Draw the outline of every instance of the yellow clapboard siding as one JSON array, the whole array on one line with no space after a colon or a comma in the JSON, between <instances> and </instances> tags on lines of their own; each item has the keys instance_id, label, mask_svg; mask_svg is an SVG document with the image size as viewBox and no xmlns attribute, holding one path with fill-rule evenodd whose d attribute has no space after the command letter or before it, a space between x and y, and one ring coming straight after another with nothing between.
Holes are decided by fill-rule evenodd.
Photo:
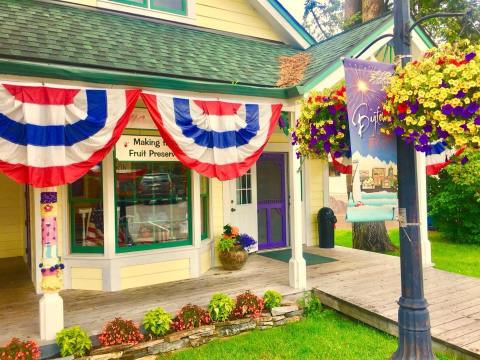
<instances>
[{"instance_id":1,"label":"yellow clapboard siding","mask_svg":"<svg viewBox=\"0 0 480 360\"><path fill-rule=\"evenodd\" d=\"M188 266L187 268L160 273L156 273L138 276L122 278L121 281L121 290L131 288L151 285L182 280L190 278L190 272Z\"/></svg>"},{"instance_id":2,"label":"yellow clapboard siding","mask_svg":"<svg viewBox=\"0 0 480 360\"><path fill-rule=\"evenodd\" d=\"M210 249L208 249L201 254L201 272L202 274L208 271L211 267L211 253Z\"/></svg>"},{"instance_id":3,"label":"yellow clapboard siding","mask_svg":"<svg viewBox=\"0 0 480 360\"><path fill-rule=\"evenodd\" d=\"M103 280L85 279L72 279L71 283L72 289L83 290L87 290L102 291L103 289Z\"/></svg>"},{"instance_id":4,"label":"yellow clapboard siding","mask_svg":"<svg viewBox=\"0 0 480 360\"><path fill-rule=\"evenodd\" d=\"M187 258L185 259L173 260L156 263L145 264L129 266L121 268L120 275L122 279L126 278L143 276L153 274L155 274L172 271L181 270L189 267L189 259Z\"/></svg>"},{"instance_id":5,"label":"yellow clapboard siding","mask_svg":"<svg viewBox=\"0 0 480 360\"><path fill-rule=\"evenodd\" d=\"M201 18L203 17L207 18L224 20L226 19L230 22L236 24L244 25L248 24L248 26L258 29L262 29L266 31L271 31L270 26L261 18L255 13L247 14L237 12L233 12L232 9L226 9L209 6L198 5L196 9L197 16ZM232 12L235 15L232 19Z\"/></svg>"},{"instance_id":6,"label":"yellow clapboard siding","mask_svg":"<svg viewBox=\"0 0 480 360\"><path fill-rule=\"evenodd\" d=\"M248 2L248 0L197 0L196 7L197 25L203 27L229 32L277 41L281 41L280 37L267 21L255 11Z\"/></svg>"},{"instance_id":7,"label":"yellow clapboard siding","mask_svg":"<svg viewBox=\"0 0 480 360\"><path fill-rule=\"evenodd\" d=\"M4 175L0 173L0 187L2 190L2 200L0 204L0 258L23 256L25 244L25 211L24 186L16 183L8 178Z\"/></svg>"},{"instance_id":8,"label":"yellow clapboard siding","mask_svg":"<svg viewBox=\"0 0 480 360\"><path fill-rule=\"evenodd\" d=\"M309 187L307 195L309 199L309 205L310 209L307 211L310 215L311 229L311 233L312 245L317 245L319 241L318 237L318 233L317 214L319 209L323 207L324 203L324 192L323 176L324 162L321 160L308 160L309 164Z\"/></svg>"},{"instance_id":9,"label":"yellow clapboard siding","mask_svg":"<svg viewBox=\"0 0 480 360\"><path fill-rule=\"evenodd\" d=\"M72 267L71 270L71 278L82 279L101 280L103 277L103 272L101 268L88 268Z\"/></svg>"},{"instance_id":10,"label":"yellow clapboard siding","mask_svg":"<svg viewBox=\"0 0 480 360\"><path fill-rule=\"evenodd\" d=\"M290 142L290 138L286 136L282 133L282 134L277 133L273 133L269 141L269 143L288 143Z\"/></svg>"},{"instance_id":11,"label":"yellow clapboard siding","mask_svg":"<svg viewBox=\"0 0 480 360\"><path fill-rule=\"evenodd\" d=\"M72 289L87 290L103 290L103 270L100 268L93 268L71 267L71 283Z\"/></svg>"}]
</instances>

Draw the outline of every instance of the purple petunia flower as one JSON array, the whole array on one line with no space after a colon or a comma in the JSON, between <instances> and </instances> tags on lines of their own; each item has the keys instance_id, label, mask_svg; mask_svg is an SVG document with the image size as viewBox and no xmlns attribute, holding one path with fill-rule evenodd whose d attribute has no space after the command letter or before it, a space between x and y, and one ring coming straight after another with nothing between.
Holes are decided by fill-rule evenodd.
<instances>
[{"instance_id":1,"label":"purple petunia flower","mask_svg":"<svg viewBox=\"0 0 480 360\"><path fill-rule=\"evenodd\" d=\"M454 116L460 117L458 116L463 116L465 112L465 109L461 106L457 106L453 108L453 112Z\"/></svg>"},{"instance_id":2,"label":"purple petunia flower","mask_svg":"<svg viewBox=\"0 0 480 360\"><path fill-rule=\"evenodd\" d=\"M334 125L327 124L323 127L324 129L326 134L330 136L335 134L336 133L336 129Z\"/></svg>"},{"instance_id":3,"label":"purple petunia flower","mask_svg":"<svg viewBox=\"0 0 480 360\"><path fill-rule=\"evenodd\" d=\"M446 139L450 134L446 131L442 129L439 127L437 127L437 134L439 138L441 138Z\"/></svg>"},{"instance_id":4,"label":"purple petunia flower","mask_svg":"<svg viewBox=\"0 0 480 360\"><path fill-rule=\"evenodd\" d=\"M279 127L283 129L284 127L285 129L286 124L284 119L282 118L284 117L280 117L279 120Z\"/></svg>"},{"instance_id":5,"label":"purple petunia flower","mask_svg":"<svg viewBox=\"0 0 480 360\"><path fill-rule=\"evenodd\" d=\"M480 126L480 115L478 116L474 119L474 124L478 126Z\"/></svg>"},{"instance_id":6,"label":"purple petunia flower","mask_svg":"<svg viewBox=\"0 0 480 360\"><path fill-rule=\"evenodd\" d=\"M467 95L466 94L463 90L459 90L457 94L454 96L457 98L463 98Z\"/></svg>"},{"instance_id":7,"label":"purple petunia flower","mask_svg":"<svg viewBox=\"0 0 480 360\"><path fill-rule=\"evenodd\" d=\"M428 125L423 126L423 129L424 131L429 133L433 131L433 128L431 124L426 124Z\"/></svg>"},{"instance_id":8,"label":"purple petunia flower","mask_svg":"<svg viewBox=\"0 0 480 360\"><path fill-rule=\"evenodd\" d=\"M400 113L398 116L399 120L404 120L406 117L406 113Z\"/></svg>"},{"instance_id":9,"label":"purple petunia flower","mask_svg":"<svg viewBox=\"0 0 480 360\"><path fill-rule=\"evenodd\" d=\"M461 164L464 165L469 161L469 160L467 156L464 156L461 161Z\"/></svg>"},{"instance_id":10,"label":"purple petunia flower","mask_svg":"<svg viewBox=\"0 0 480 360\"><path fill-rule=\"evenodd\" d=\"M476 53L475 52L471 52L465 55L465 60L468 62L472 60L472 59L476 57Z\"/></svg>"},{"instance_id":11,"label":"purple petunia flower","mask_svg":"<svg viewBox=\"0 0 480 360\"><path fill-rule=\"evenodd\" d=\"M339 151L335 151L333 154L334 159L335 158L338 158L342 156L342 153Z\"/></svg>"},{"instance_id":12,"label":"purple petunia flower","mask_svg":"<svg viewBox=\"0 0 480 360\"><path fill-rule=\"evenodd\" d=\"M416 101L413 103L409 102L409 106L412 114L416 114L418 112L419 108L419 104L418 100L414 100Z\"/></svg>"},{"instance_id":13,"label":"purple petunia flower","mask_svg":"<svg viewBox=\"0 0 480 360\"><path fill-rule=\"evenodd\" d=\"M328 153L329 153L331 149L331 145L330 142L324 142L323 147L325 152Z\"/></svg>"},{"instance_id":14,"label":"purple petunia flower","mask_svg":"<svg viewBox=\"0 0 480 360\"><path fill-rule=\"evenodd\" d=\"M469 130L467 125L466 123L461 125L460 124L460 128L462 128L464 132L468 132Z\"/></svg>"},{"instance_id":15,"label":"purple petunia flower","mask_svg":"<svg viewBox=\"0 0 480 360\"><path fill-rule=\"evenodd\" d=\"M448 116L452 114L453 110L453 106L450 104L446 104L442 106L441 110L444 115Z\"/></svg>"},{"instance_id":16,"label":"purple petunia flower","mask_svg":"<svg viewBox=\"0 0 480 360\"><path fill-rule=\"evenodd\" d=\"M336 112L335 106L331 105L329 105L328 108L328 110L331 115L335 115L337 111Z\"/></svg>"},{"instance_id":17,"label":"purple petunia flower","mask_svg":"<svg viewBox=\"0 0 480 360\"><path fill-rule=\"evenodd\" d=\"M300 152L296 152L296 158L299 159L300 159L301 155Z\"/></svg>"},{"instance_id":18,"label":"purple petunia flower","mask_svg":"<svg viewBox=\"0 0 480 360\"><path fill-rule=\"evenodd\" d=\"M447 88L448 86L448 85L443 79L442 82L440 86L443 88Z\"/></svg>"},{"instance_id":19,"label":"purple petunia flower","mask_svg":"<svg viewBox=\"0 0 480 360\"><path fill-rule=\"evenodd\" d=\"M429 138L426 134L424 134L420 136L419 139L420 144L424 145L428 144Z\"/></svg>"},{"instance_id":20,"label":"purple petunia flower","mask_svg":"<svg viewBox=\"0 0 480 360\"><path fill-rule=\"evenodd\" d=\"M342 142L339 144L339 146L342 150L343 149L346 147L346 144ZM480 118L479 116L479 120L480 122Z\"/></svg>"},{"instance_id":21,"label":"purple petunia flower","mask_svg":"<svg viewBox=\"0 0 480 360\"><path fill-rule=\"evenodd\" d=\"M420 145L415 145L415 149L417 152L421 152L422 150L422 146Z\"/></svg>"},{"instance_id":22,"label":"purple petunia flower","mask_svg":"<svg viewBox=\"0 0 480 360\"><path fill-rule=\"evenodd\" d=\"M405 132L405 130L401 127L397 126L394 130L395 134L398 136L400 136L404 134Z\"/></svg>"},{"instance_id":23,"label":"purple petunia flower","mask_svg":"<svg viewBox=\"0 0 480 360\"><path fill-rule=\"evenodd\" d=\"M467 105L466 110L467 113L471 116L475 114L480 108L480 106L479 104L475 102L471 102L471 103Z\"/></svg>"}]
</instances>

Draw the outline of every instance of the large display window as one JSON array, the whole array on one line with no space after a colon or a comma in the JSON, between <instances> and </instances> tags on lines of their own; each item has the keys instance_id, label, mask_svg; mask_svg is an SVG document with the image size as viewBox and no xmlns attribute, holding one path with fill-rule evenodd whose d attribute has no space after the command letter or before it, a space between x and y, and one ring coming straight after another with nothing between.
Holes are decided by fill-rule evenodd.
<instances>
[{"instance_id":1,"label":"large display window","mask_svg":"<svg viewBox=\"0 0 480 360\"><path fill-rule=\"evenodd\" d=\"M69 186L70 219L71 237L71 253L103 253L104 239L104 225L102 175L102 166L100 162L99 164L90 169L88 173L70 185Z\"/></svg>"},{"instance_id":2,"label":"large display window","mask_svg":"<svg viewBox=\"0 0 480 360\"><path fill-rule=\"evenodd\" d=\"M178 161L123 161L115 160L116 206L117 251L121 252L143 250L192 244L191 233L190 170Z\"/></svg>"}]
</instances>

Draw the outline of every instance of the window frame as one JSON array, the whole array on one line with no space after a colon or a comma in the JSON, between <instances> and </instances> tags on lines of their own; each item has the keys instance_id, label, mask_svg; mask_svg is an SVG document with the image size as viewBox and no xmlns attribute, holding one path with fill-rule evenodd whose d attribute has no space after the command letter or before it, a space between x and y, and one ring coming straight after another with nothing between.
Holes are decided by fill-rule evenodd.
<instances>
[{"instance_id":1,"label":"window frame","mask_svg":"<svg viewBox=\"0 0 480 360\"><path fill-rule=\"evenodd\" d=\"M174 241L170 242L170 241L160 243L148 244L141 244L133 246L120 247L118 243L119 226L118 222L117 201L117 175L116 173L117 163L122 161L117 160L114 152L113 156L114 184L114 210L115 212L114 216L115 222L115 250L116 254L128 253L132 252L154 250L193 245L193 239L192 234L193 228L192 215L193 217L192 205L192 201L191 197L192 193L191 185L192 181L191 179L192 173L191 169L182 164L187 169L187 198L188 220L188 238L184 240ZM154 161L128 161L135 163L151 163ZM174 161L166 161L169 162L176 162Z\"/></svg>"},{"instance_id":2,"label":"window frame","mask_svg":"<svg viewBox=\"0 0 480 360\"><path fill-rule=\"evenodd\" d=\"M75 213L73 205L80 202L101 202L104 209L103 184L104 181L103 176L103 167L102 167L100 176L102 192L102 197L98 199L94 198L84 198L77 200L75 200L72 194L72 184L68 184L68 204L69 208L70 232L70 254L80 254L84 253L97 254L104 254L105 244L105 231L104 234L104 244L102 247L96 246L80 246L75 244ZM104 228L105 226L105 214L103 211L104 221ZM82 179L86 174L77 180Z\"/></svg>"},{"instance_id":3,"label":"window frame","mask_svg":"<svg viewBox=\"0 0 480 360\"><path fill-rule=\"evenodd\" d=\"M164 12L169 13L185 16L187 16L187 0L180 0L182 5L182 10L167 7L163 6L152 5L152 0L142 0L143 2L142 4L136 3L131 0L108 0L111 2L118 3L135 7L139 7L145 9Z\"/></svg>"},{"instance_id":4,"label":"window frame","mask_svg":"<svg viewBox=\"0 0 480 360\"><path fill-rule=\"evenodd\" d=\"M203 207L203 202L205 198L207 202L207 205L205 211L202 215L200 219L202 226L204 222L206 224L205 228L205 232L201 231L201 240L203 240L208 239L210 230L210 217L209 219L210 214L209 209L210 211L210 178L206 177L207 176L200 175L200 182L202 181L202 177L203 177L207 180L206 192L202 192L201 182L200 185L200 202L201 210Z\"/></svg>"}]
</instances>

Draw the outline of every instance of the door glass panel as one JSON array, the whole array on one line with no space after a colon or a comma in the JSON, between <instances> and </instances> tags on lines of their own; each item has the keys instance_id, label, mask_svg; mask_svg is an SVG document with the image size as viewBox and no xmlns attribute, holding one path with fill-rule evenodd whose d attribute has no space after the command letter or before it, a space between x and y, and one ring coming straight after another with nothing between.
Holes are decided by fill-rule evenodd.
<instances>
[{"instance_id":1,"label":"door glass panel","mask_svg":"<svg viewBox=\"0 0 480 360\"><path fill-rule=\"evenodd\" d=\"M236 179L236 201L238 205L250 204L252 203L252 199L251 176L251 169L246 174Z\"/></svg>"},{"instance_id":2,"label":"door glass panel","mask_svg":"<svg viewBox=\"0 0 480 360\"><path fill-rule=\"evenodd\" d=\"M258 240L259 244L263 244L267 243L267 230L266 215L267 209L258 209Z\"/></svg>"},{"instance_id":3,"label":"door glass panel","mask_svg":"<svg viewBox=\"0 0 480 360\"><path fill-rule=\"evenodd\" d=\"M282 242L283 226L282 217L280 209L274 208L272 208L270 214L271 218L270 219L271 224L270 227L272 242Z\"/></svg>"},{"instance_id":4,"label":"door glass panel","mask_svg":"<svg viewBox=\"0 0 480 360\"><path fill-rule=\"evenodd\" d=\"M261 202L267 200L283 200L282 187L282 178L284 175L281 170L281 166L279 163L272 161L259 161L257 164L257 183L258 188L257 193L258 201Z\"/></svg>"}]
</instances>

